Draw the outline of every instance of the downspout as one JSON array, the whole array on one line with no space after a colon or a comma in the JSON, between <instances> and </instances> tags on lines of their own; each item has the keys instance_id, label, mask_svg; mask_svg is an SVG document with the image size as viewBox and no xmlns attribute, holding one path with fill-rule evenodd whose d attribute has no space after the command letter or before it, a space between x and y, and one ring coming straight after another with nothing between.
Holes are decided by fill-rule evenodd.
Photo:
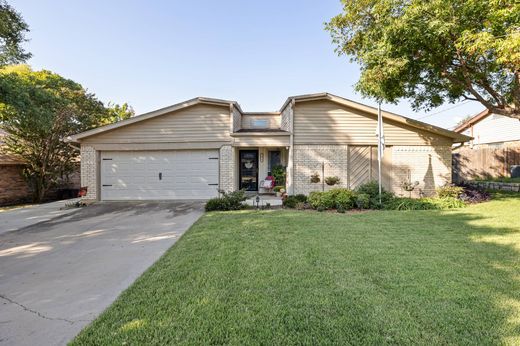
<instances>
[{"instance_id":1,"label":"downspout","mask_svg":"<svg viewBox=\"0 0 520 346\"><path fill-rule=\"evenodd\" d=\"M288 187L288 195L294 195L294 175L295 177L294 170L294 110L295 102L294 97L291 101L289 117L289 126L290 134L289 153L289 176L290 180L289 181L290 185Z\"/></svg>"}]
</instances>

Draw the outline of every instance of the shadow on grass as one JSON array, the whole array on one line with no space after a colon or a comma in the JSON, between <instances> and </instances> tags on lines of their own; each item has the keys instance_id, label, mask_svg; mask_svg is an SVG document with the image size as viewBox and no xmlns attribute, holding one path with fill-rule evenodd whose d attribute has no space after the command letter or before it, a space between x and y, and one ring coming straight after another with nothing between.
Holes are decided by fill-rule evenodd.
<instances>
[{"instance_id":1,"label":"shadow on grass","mask_svg":"<svg viewBox=\"0 0 520 346\"><path fill-rule=\"evenodd\" d=\"M287 211L244 211L233 213L211 213L202 218L172 249L128 290L90 327L75 340L77 344L108 341L133 343L308 344L520 344L520 225L515 214L520 206L519 199L500 197L495 201L454 211L379 212L349 215Z\"/></svg>"}]
</instances>

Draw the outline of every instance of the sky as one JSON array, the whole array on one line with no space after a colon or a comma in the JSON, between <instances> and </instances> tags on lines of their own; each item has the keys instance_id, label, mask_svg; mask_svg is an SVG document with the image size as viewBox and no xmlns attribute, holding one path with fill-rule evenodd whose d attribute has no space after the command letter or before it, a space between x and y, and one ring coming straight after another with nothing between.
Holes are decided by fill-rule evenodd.
<instances>
[{"instance_id":1,"label":"sky","mask_svg":"<svg viewBox=\"0 0 520 346\"><path fill-rule=\"evenodd\" d=\"M277 111L289 96L327 91L346 98L373 106L377 105L375 100L364 98L353 90L359 75L359 66L345 57L336 54L328 32L324 31L324 23L341 11L340 0L285 0L243 1L235 0L165 1L133 1L7 0L20 13L31 28L25 48L34 55L28 62L36 70L47 69L80 83L104 102L128 103L140 114L199 96L237 100L244 111ZM404 100L396 105L383 103L383 109L440 126L450 128L465 116L475 114L485 108L478 103L446 104L429 112L414 112L408 101Z\"/></svg>"}]
</instances>

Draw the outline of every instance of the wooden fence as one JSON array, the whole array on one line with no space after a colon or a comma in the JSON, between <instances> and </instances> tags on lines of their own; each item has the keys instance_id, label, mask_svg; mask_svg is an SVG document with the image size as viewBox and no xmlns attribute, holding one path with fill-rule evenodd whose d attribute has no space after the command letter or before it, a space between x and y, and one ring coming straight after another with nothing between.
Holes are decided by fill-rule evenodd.
<instances>
[{"instance_id":1,"label":"wooden fence","mask_svg":"<svg viewBox=\"0 0 520 346\"><path fill-rule=\"evenodd\" d=\"M474 147L475 148L465 147L455 149L452 156L453 164L453 181L458 182L466 180L478 179L496 177L510 177L510 169L512 165L520 165L520 143L516 144L507 146L490 146L490 145Z\"/></svg>"}]
</instances>

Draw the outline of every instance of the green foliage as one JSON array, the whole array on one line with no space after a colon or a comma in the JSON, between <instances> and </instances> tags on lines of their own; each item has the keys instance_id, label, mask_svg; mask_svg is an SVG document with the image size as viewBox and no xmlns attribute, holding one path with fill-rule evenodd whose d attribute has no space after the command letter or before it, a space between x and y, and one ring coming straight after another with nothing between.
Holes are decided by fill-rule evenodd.
<instances>
[{"instance_id":1,"label":"green foliage","mask_svg":"<svg viewBox=\"0 0 520 346\"><path fill-rule=\"evenodd\" d=\"M224 191L220 191L221 195L220 197L214 198L208 200L205 206L205 211L224 211L239 210L244 208L243 202L247 199L244 190L240 190L228 193Z\"/></svg>"},{"instance_id":2,"label":"green foliage","mask_svg":"<svg viewBox=\"0 0 520 346\"><path fill-rule=\"evenodd\" d=\"M63 140L69 136L106 123L108 118L113 116L112 110L107 110L94 94L88 92L79 84L49 71L33 71L26 65L16 65L0 68L0 128L7 132L2 149L5 153L15 156L25 163L24 175L30 184L34 193L32 198L36 202L40 202L48 189L60 179L70 173L79 154L77 150Z\"/></svg>"},{"instance_id":3,"label":"green foliage","mask_svg":"<svg viewBox=\"0 0 520 346\"><path fill-rule=\"evenodd\" d=\"M456 198L451 197L437 198L422 198L418 199L402 197L396 197L384 205L384 209L391 210L398 210L402 211L407 210L438 210L453 209L465 207L465 203L460 200Z\"/></svg>"},{"instance_id":4,"label":"green foliage","mask_svg":"<svg viewBox=\"0 0 520 346\"><path fill-rule=\"evenodd\" d=\"M310 205L313 209L338 209L348 210L354 208L356 198L354 192L350 190L342 188L338 188L323 192L312 192L309 194L308 201Z\"/></svg>"},{"instance_id":5,"label":"green foliage","mask_svg":"<svg viewBox=\"0 0 520 346\"><path fill-rule=\"evenodd\" d=\"M278 185L280 185L285 186L286 180L286 168L283 166L279 165L272 167L272 174L275 179L275 183Z\"/></svg>"},{"instance_id":6,"label":"green foliage","mask_svg":"<svg viewBox=\"0 0 520 346\"><path fill-rule=\"evenodd\" d=\"M273 190L275 192L280 192L282 189L286 188L282 185L277 185L279 186L275 186Z\"/></svg>"},{"instance_id":7,"label":"green foliage","mask_svg":"<svg viewBox=\"0 0 520 346\"><path fill-rule=\"evenodd\" d=\"M379 201L379 189L378 182L372 180L371 182L361 185L356 189L357 194L363 194L368 196L369 200L368 207L364 207L367 209L379 209L394 197L395 196L391 193L382 189L381 198L381 204Z\"/></svg>"},{"instance_id":8,"label":"green foliage","mask_svg":"<svg viewBox=\"0 0 520 346\"><path fill-rule=\"evenodd\" d=\"M283 201L283 206L287 207L288 208L297 208L300 203L305 204L307 201L307 196L306 196L302 194L298 194L298 195L291 196L287 196Z\"/></svg>"},{"instance_id":9,"label":"green foliage","mask_svg":"<svg viewBox=\"0 0 520 346\"><path fill-rule=\"evenodd\" d=\"M447 197L454 198L459 198L460 195L464 192L464 188L462 187L451 184L448 184L444 186L437 189L436 191L439 198L443 198Z\"/></svg>"},{"instance_id":10,"label":"green foliage","mask_svg":"<svg viewBox=\"0 0 520 346\"><path fill-rule=\"evenodd\" d=\"M357 193L356 196L356 204L357 208L362 209L369 209L370 207L370 195L369 195L365 193Z\"/></svg>"},{"instance_id":11,"label":"green foliage","mask_svg":"<svg viewBox=\"0 0 520 346\"><path fill-rule=\"evenodd\" d=\"M4 0L0 0L0 67L10 64L15 64L24 62L31 57L31 54L24 51L22 44L26 41L25 37L25 33L29 31L29 27L18 12Z\"/></svg>"},{"instance_id":12,"label":"green foliage","mask_svg":"<svg viewBox=\"0 0 520 346\"><path fill-rule=\"evenodd\" d=\"M105 125L113 123L127 119L135 115L133 108L126 103L120 105L109 102L107 106L103 117L100 118L99 125Z\"/></svg>"},{"instance_id":13,"label":"green foliage","mask_svg":"<svg viewBox=\"0 0 520 346\"><path fill-rule=\"evenodd\" d=\"M414 109L429 109L440 106L445 102L456 102L462 98L479 102L495 113L520 119L520 77L518 72L520 67L520 2L512 0L442 0L430 1L416 0L404 1L342 0L343 12L330 20L325 27L330 32L338 54L344 54L361 65L361 76L355 88L364 95L395 103L402 98L410 99Z\"/></svg>"}]
</instances>

